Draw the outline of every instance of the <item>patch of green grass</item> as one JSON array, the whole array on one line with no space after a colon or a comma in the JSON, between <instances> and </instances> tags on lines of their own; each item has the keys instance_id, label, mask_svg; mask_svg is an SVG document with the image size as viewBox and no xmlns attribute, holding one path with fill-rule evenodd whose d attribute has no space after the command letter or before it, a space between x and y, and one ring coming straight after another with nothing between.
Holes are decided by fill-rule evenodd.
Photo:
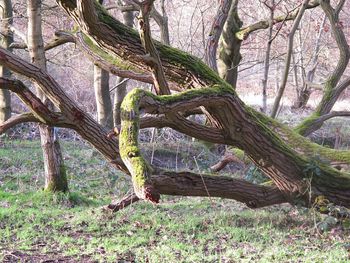
<instances>
[{"instance_id":1,"label":"patch of green grass","mask_svg":"<svg viewBox=\"0 0 350 263\"><path fill-rule=\"evenodd\" d=\"M10 159L6 165L0 162L0 180L2 184L0 188L0 262L14 251L21 251L27 258L34 258L39 255L45 255L46 259L67 259L84 262L114 262L121 260L139 262L346 262L350 260L348 249L350 232L335 227L331 232L320 233L314 225L321 220L321 216L286 206L274 207L256 210L251 210L233 201L217 199L163 197L160 205L154 206L147 203L139 202L114 214L102 210L101 206L109 203L113 196L118 196L129 187L129 183L123 175L113 172L99 155L84 145L63 143L65 160L70 176L70 194L53 194L41 190L42 180L35 184L30 181L30 176L38 176L42 171L36 165L28 164L23 168L20 164L22 160L33 158L33 162L38 157L32 158L32 154L40 150L40 143L30 142L22 147L22 142L5 142L12 146L0 151L0 158L16 157L17 161ZM14 188L10 189L7 182L8 178L15 178ZM17 177L19 173L23 186L17 187ZM122 187L118 192L113 188ZM17 171L12 167L18 164ZM22 153L16 153L20 148Z\"/></svg>"}]
</instances>

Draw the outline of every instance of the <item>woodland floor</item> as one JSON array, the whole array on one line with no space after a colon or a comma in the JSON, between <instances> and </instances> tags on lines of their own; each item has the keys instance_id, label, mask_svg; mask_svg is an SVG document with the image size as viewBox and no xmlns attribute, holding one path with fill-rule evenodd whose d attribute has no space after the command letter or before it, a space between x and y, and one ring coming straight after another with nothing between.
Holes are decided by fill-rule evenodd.
<instances>
[{"instance_id":1,"label":"woodland floor","mask_svg":"<svg viewBox=\"0 0 350 263\"><path fill-rule=\"evenodd\" d=\"M202 198L185 198L163 197L161 203L156 206L140 202L114 214L100 208L127 192L130 186L128 178L114 170L94 151L82 142L63 142L62 146L70 182L70 194L52 194L42 191L43 182L42 159L39 141L0 139L0 262L6 262L350 262L350 226L333 222L326 216L322 216L312 210L300 209L285 205L256 210L252 210L239 203L229 200ZM187 150L186 141L180 144L163 146L146 144L146 148L155 150L153 162L162 162L165 166L200 170L217 161L217 157L200 143L195 143L192 149Z\"/></svg>"}]
</instances>

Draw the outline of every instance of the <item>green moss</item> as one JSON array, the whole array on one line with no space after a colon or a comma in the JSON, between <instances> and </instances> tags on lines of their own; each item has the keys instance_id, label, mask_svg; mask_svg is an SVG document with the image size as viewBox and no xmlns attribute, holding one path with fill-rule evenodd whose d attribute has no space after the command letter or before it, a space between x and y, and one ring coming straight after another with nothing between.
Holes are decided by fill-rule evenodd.
<instances>
[{"instance_id":1,"label":"green moss","mask_svg":"<svg viewBox=\"0 0 350 263\"><path fill-rule=\"evenodd\" d=\"M59 176L58 176L48 183L49 184L45 187L45 191L50 192L68 192L68 182L66 172L66 168L64 164L63 163L60 167L60 172Z\"/></svg>"},{"instance_id":2,"label":"green moss","mask_svg":"<svg viewBox=\"0 0 350 263\"><path fill-rule=\"evenodd\" d=\"M223 83L223 80L219 77L217 73L210 68L200 59L187 53L180 50L163 44L158 41L154 40L154 43L157 49L162 60L166 60L168 63L187 70L190 74L199 79L205 80L206 84L214 84ZM96 9L98 14L98 18L103 22L113 29L113 30L120 39L132 39L136 44L140 44L141 48L141 42L139 34L136 30L126 26L116 19L108 14L106 10L98 4L96 4ZM182 82L186 83L185 78ZM176 81L179 81L178 76Z\"/></svg>"},{"instance_id":3,"label":"green moss","mask_svg":"<svg viewBox=\"0 0 350 263\"><path fill-rule=\"evenodd\" d=\"M84 41L89 47L93 53L100 57L104 60L120 69L127 70L132 70L136 72L141 72L141 71L126 61L114 55L109 54L93 42L93 40L85 34L83 34L83 37Z\"/></svg>"},{"instance_id":4,"label":"green moss","mask_svg":"<svg viewBox=\"0 0 350 263\"><path fill-rule=\"evenodd\" d=\"M139 122L139 102L143 94L146 92L140 89L135 89L130 92L127 95L124 99L121 105L121 132L119 136L119 144L120 154L123 160L127 166L131 173L134 187L136 187L136 191L141 188L146 184L149 179L151 169L148 164L143 157L138 144Z\"/></svg>"},{"instance_id":5,"label":"green moss","mask_svg":"<svg viewBox=\"0 0 350 263\"><path fill-rule=\"evenodd\" d=\"M320 117L319 113L316 112L304 120L295 128L294 129L295 132L302 135L305 134L306 134L307 130L311 127L311 125L315 123L316 120Z\"/></svg>"},{"instance_id":6,"label":"green moss","mask_svg":"<svg viewBox=\"0 0 350 263\"><path fill-rule=\"evenodd\" d=\"M245 158L245 154L243 150L236 148L232 148L234 147L230 148L230 150L235 156L241 160L243 160Z\"/></svg>"},{"instance_id":7,"label":"green moss","mask_svg":"<svg viewBox=\"0 0 350 263\"><path fill-rule=\"evenodd\" d=\"M175 48L162 44L155 40L155 45L158 50L159 54L161 58L176 66L187 70L192 75L197 78L205 81L205 84L224 84L224 82L219 76L219 75L210 68L200 59L185 52Z\"/></svg>"}]
</instances>

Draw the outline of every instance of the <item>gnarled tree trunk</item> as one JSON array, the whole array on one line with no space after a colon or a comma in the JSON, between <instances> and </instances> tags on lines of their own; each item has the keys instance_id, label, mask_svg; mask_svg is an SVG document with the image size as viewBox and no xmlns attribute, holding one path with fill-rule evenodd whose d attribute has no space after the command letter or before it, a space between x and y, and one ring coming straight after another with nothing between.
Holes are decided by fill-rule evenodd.
<instances>
[{"instance_id":1,"label":"gnarled tree trunk","mask_svg":"<svg viewBox=\"0 0 350 263\"><path fill-rule=\"evenodd\" d=\"M242 40L241 40L236 37L236 33L240 31L243 22L239 19L238 12L238 0L234 0L231 5L226 22L223 29L220 40L219 45L219 50L218 71L220 76L226 81L234 87L236 86L238 75L238 66L241 60L240 48Z\"/></svg>"},{"instance_id":2,"label":"gnarled tree trunk","mask_svg":"<svg viewBox=\"0 0 350 263\"><path fill-rule=\"evenodd\" d=\"M319 195L333 203L350 207L350 174L332 168L326 160L339 159L350 163L350 152L337 151L314 144L278 122L247 106L240 100L230 84L222 79L199 59L176 49L154 42L161 59L151 64L162 65L167 79L177 83L177 90L184 90L176 94L159 96L136 88L127 95L123 102L121 133L118 139L109 137L105 130L88 115L78 108L75 102L68 97L53 78L3 49L0 49L0 62L18 73L34 79L40 86L41 90L59 107L60 113L53 112L36 100L27 88L19 82L0 79L8 88L17 93L33 112L38 122L58 125L74 129L95 147L116 167L130 174L140 189L146 184L153 185L146 194L140 194L140 198L155 201L153 193L177 195L207 196L231 198L244 202L251 207L259 207L283 202L298 203L305 206L312 206ZM234 146L244 150L247 155L273 182L275 186L260 186L239 179L196 174L188 172L176 172L160 170L150 166L143 157L138 145L138 132L141 127L170 127L187 135L206 141ZM146 56L139 34L108 15L94 0L59 0L58 2L78 24L83 31L96 43L113 57L128 60L130 64L141 71L150 71L150 56ZM190 121L183 117L186 110L203 107L213 126L209 127ZM157 82L163 88L167 88L161 82ZM198 88L188 90L189 86Z\"/></svg>"}]
</instances>

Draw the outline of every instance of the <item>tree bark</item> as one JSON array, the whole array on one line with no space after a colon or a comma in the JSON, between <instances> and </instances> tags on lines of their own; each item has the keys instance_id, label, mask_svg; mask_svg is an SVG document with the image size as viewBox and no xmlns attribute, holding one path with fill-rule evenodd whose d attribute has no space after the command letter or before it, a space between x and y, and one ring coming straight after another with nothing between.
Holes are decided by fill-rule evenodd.
<instances>
[{"instance_id":1,"label":"tree bark","mask_svg":"<svg viewBox=\"0 0 350 263\"><path fill-rule=\"evenodd\" d=\"M228 15L227 19L222 32L219 44L219 50L218 71L220 76L233 87L235 87L237 82L238 74L238 66L241 59L240 48L242 40L241 40L236 37L236 33L240 30L243 22L239 19L237 7L239 0L232 1L232 3Z\"/></svg>"},{"instance_id":2,"label":"tree bark","mask_svg":"<svg viewBox=\"0 0 350 263\"><path fill-rule=\"evenodd\" d=\"M127 91L127 82L124 78L118 77L115 85L119 85L116 89L114 93L114 103L113 107L114 125L116 126L120 125L121 121L120 111L120 107L123 100L126 95ZM133 11L124 11L123 13L123 17L124 23L125 25L131 28L133 27L134 13Z\"/></svg>"},{"instance_id":3,"label":"tree bark","mask_svg":"<svg viewBox=\"0 0 350 263\"><path fill-rule=\"evenodd\" d=\"M217 64L217 51L221 34L222 34L223 29L228 16L229 11L232 4L232 0L222 0L224 1L220 1L220 4L216 14L212 23L211 28L208 39L206 45L206 57L207 63L214 71L218 71Z\"/></svg>"},{"instance_id":4,"label":"tree bark","mask_svg":"<svg viewBox=\"0 0 350 263\"><path fill-rule=\"evenodd\" d=\"M44 159L45 181L45 190L50 191L61 191L65 192L68 191L68 185L65 168L59 143L56 134L55 129L56 128L41 124L39 127ZM28 21L28 47L32 63L41 69L46 71L46 61L43 41L42 37L41 18L41 0L30 0L27 5ZM52 109L54 107L52 103L41 90L38 86L36 86L37 92L40 99Z\"/></svg>"},{"instance_id":5,"label":"tree bark","mask_svg":"<svg viewBox=\"0 0 350 263\"><path fill-rule=\"evenodd\" d=\"M108 129L112 129L113 125L113 120L112 115L113 115L111 99L109 89L109 72L102 69L94 64L94 87L95 95L97 110L97 119L99 124Z\"/></svg>"},{"instance_id":6,"label":"tree bark","mask_svg":"<svg viewBox=\"0 0 350 263\"><path fill-rule=\"evenodd\" d=\"M94 87L95 97L97 109L97 119L100 124L108 129L112 129L113 125L113 120L112 115L113 115L111 99L109 88L109 72L101 68L94 64ZM98 0L101 5L103 4L103 0Z\"/></svg>"},{"instance_id":7,"label":"tree bark","mask_svg":"<svg viewBox=\"0 0 350 263\"><path fill-rule=\"evenodd\" d=\"M12 5L11 0L0 0L0 20L1 18L0 31L1 36L0 39L0 46L6 49L11 50L10 45L13 41L13 35L10 30L10 26L12 25L13 20L13 16ZM11 96L9 91L0 89L0 123L3 123L11 117ZM11 73L8 69L1 65L0 66L0 77L10 78Z\"/></svg>"},{"instance_id":8,"label":"tree bark","mask_svg":"<svg viewBox=\"0 0 350 263\"><path fill-rule=\"evenodd\" d=\"M305 136L320 128L324 123L319 121L322 119L322 115L328 114L332 109L335 103L344 90L350 85L350 76L341 82L340 81L349 63L350 57L350 49L345 35L339 23L339 13L343 7L342 2L335 8L333 8L328 0L321 0L320 4L331 25L332 32L339 50L339 57L338 62L334 70L328 77L325 82L323 96L314 113L310 117L305 119L294 129L299 133Z\"/></svg>"}]
</instances>

